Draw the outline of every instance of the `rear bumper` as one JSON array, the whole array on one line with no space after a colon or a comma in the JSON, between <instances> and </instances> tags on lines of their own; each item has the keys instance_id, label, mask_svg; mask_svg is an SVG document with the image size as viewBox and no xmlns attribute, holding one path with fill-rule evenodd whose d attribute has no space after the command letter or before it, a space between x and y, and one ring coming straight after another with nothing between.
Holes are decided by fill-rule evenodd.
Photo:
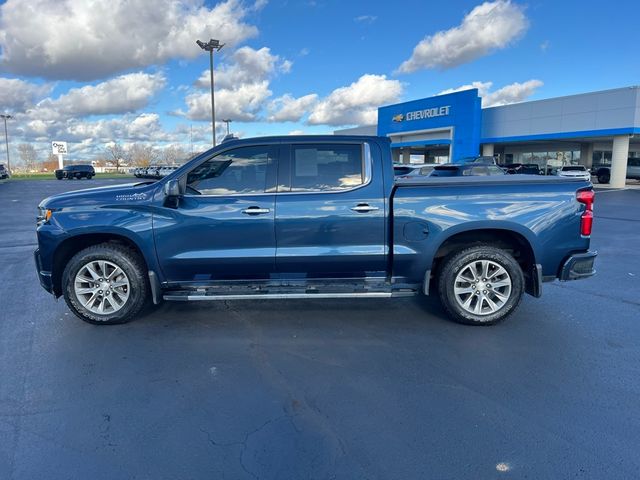
<instances>
[{"instance_id":1,"label":"rear bumper","mask_svg":"<svg viewBox=\"0 0 640 480\"><path fill-rule=\"evenodd\" d=\"M34 259L37 271L39 281L42 287L49 293L53 294L53 289L52 276L51 272L43 271L42 268L42 264L39 252L39 248L34 251Z\"/></svg>"},{"instance_id":2,"label":"rear bumper","mask_svg":"<svg viewBox=\"0 0 640 480\"><path fill-rule=\"evenodd\" d=\"M561 268L559 278L562 281L575 280L589 277L595 274L594 262L598 252L588 251L584 253L574 254L567 258Z\"/></svg>"}]
</instances>

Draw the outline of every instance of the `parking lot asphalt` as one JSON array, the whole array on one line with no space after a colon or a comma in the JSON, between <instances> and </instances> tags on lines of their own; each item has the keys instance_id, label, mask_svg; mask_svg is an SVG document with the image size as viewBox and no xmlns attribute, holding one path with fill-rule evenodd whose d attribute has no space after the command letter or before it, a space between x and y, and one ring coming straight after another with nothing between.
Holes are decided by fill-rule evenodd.
<instances>
[{"instance_id":1,"label":"parking lot asphalt","mask_svg":"<svg viewBox=\"0 0 640 480\"><path fill-rule=\"evenodd\" d=\"M36 206L42 198L61 191L115 183L107 180L0 182L0 479L335 479L639 478L640 470L640 190L598 192L592 247L599 251L596 277L578 282L545 284L542 298L525 297L516 315L494 327L468 327L449 322L434 298L332 300L166 303L126 326L95 327L81 321L39 287L33 263Z\"/></svg>"}]
</instances>

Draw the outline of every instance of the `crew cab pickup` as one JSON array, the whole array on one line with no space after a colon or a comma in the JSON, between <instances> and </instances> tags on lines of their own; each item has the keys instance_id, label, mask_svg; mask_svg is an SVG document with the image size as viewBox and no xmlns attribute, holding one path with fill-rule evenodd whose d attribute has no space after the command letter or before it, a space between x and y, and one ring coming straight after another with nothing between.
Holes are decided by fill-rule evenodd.
<instances>
[{"instance_id":1,"label":"crew cab pickup","mask_svg":"<svg viewBox=\"0 0 640 480\"><path fill-rule=\"evenodd\" d=\"M394 178L389 139L365 136L288 136L232 140L205 152L161 180L70 192L46 198L39 206L35 260L41 285L56 297L63 296L72 312L86 321L97 324L120 323L135 318L147 302L211 300L392 297L437 293L448 315L461 323L484 325L502 320L515 310L525 292L539 298L543 281L580 279L593 275L596 253L589 251L594 194L591 183L580 179L518 175L419 178L404 182Z\"/></svg>"}]
</instances>

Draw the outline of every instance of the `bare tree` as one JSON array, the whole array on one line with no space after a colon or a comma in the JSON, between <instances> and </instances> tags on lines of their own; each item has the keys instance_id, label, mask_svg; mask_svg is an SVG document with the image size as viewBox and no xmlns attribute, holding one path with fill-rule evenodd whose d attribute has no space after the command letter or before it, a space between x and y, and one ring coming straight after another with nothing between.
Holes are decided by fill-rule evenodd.
<instances>
[{"instance_id":1,"label":"bare tree","mask_svg":"<svg viewBox=\"0 0 640 480\"><path fill-rule=\"evenodd\" d=\"M134 143L127 149L128 157L130 160L132 165L141 167L145 167L155 162L158 157L158 152L151 146L138 143Z\"/></svg>"},{"instance_id":2,"label":"bare tree","mask_svg":"<svg viewBox=\"0 0 640 480\"><path fill-rule=\"evenodd\" d=\"M53 154L54 153L49 153L47 160L42 165L44 170L47 171L53 171L57 169L59 164L57 155Z\"/></svg>"},{"instance_id":3,"label":"bare tree","mask_svg":"<svg viewBox=\"0 0 640 480\"><path fill-rule=\"evenodd\" d=\"M117 172L119 172L119 169L127 164L129 160L127 151L117 142L113 142L105 148L108 158L111 164L115 166Z\"/></svg>"},{"instance_id":4,"label":"bare tree","mask_svg":"<svg viewBox=\"0 0 640 480\"><path fill-rule=\"evenodd\" d=\"M184 163L189 156L190 156L188 152L180 146L172 145L163 149L160 154L160 163L166 165L171 165Z\"/></svg>"},{"instance_id":5,"label":"bare tree","mask_svg":"<svg viewBox=\"0 0 640 480\"><path fill-rule=\"evenodd\" d=\"M33 145L24 143L19 145L18 146L19 155L27 170L28 171L32 171L37 170L37 153Z\"/></svg>"}]
</instances>

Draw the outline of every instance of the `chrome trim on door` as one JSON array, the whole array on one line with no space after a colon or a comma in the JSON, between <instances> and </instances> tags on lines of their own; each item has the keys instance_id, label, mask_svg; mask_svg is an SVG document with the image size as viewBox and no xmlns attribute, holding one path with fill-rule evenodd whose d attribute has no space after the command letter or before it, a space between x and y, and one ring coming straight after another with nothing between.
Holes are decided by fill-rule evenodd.
<instances>
[{"instance_id":1,"label":"chrome trim on door","mask_svg":"<svg viewBox=\"0 0 640 480\"><path fill-rule=\"evenodd\" d=\"M243 215L244 214L251 215L255 215L271 213L269 208L251 207L247 208L242 210Z\"/></svg>"},{"instance_id":2,"label":"chrome trim on door","mask_svg":"<svg viewBox=\"0 0 640 480\"><path fill-rule=\"evenodd\" d=\"M351 207L351 210L356 212L363 213L380 210L379 209L379 207L375 206L371 206L367 204L360 204L354 207Z\"/></svg>"}]
</instances>

